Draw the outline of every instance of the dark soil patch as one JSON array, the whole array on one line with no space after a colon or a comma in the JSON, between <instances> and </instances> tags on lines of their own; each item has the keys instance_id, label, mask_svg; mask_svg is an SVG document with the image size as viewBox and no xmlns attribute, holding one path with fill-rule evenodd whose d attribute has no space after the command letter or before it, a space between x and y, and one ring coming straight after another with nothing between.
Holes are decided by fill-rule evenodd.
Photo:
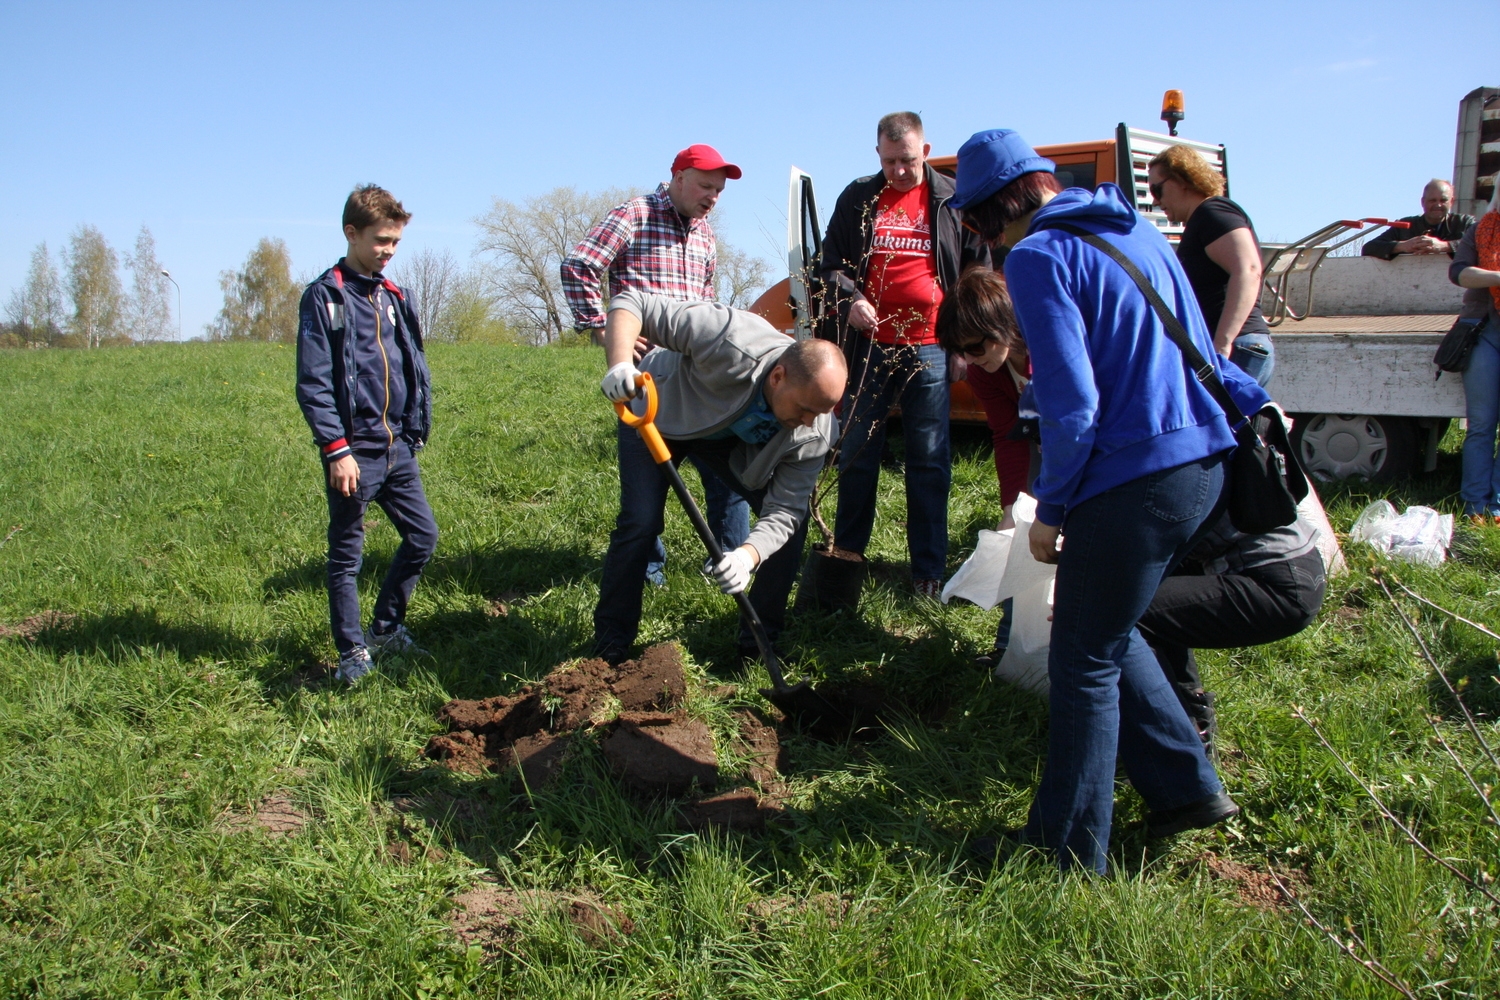
<instances>
[{"instance_id":1,"label":"dark soil patch","mask_svg":"<svg viewBox=\"0 0 1500 1000\"><path fill-rule=\"evenodd\" d=\"M789 723L820 739L835 740L850 739L864 741L878 738L884 722L898 707L889 700L883 690L869 683L854 682L843 684L828 684L817 686L813 690L826 708L819 708L820 714L800 719L788 719Z\"/></svg>"},{"instance_id":2,"label":"dark soil patch","mask_svg":"<svg viewBox=\"0 0 1500 1000\"><path fill-rule=\"evenodd\" d=\"M48 631L61 630L75 626L78 620L77 615L54 611L45 611L24 619L11 626L0 624L0 639L13 638L31 641Z\"/></svg>"},{"instance_id":3,"label":"dark soil patch","mask_svg":"<svg viewBox=\"0 0 1500 1000\"><path fill-rule=\"evenodd\" d=\"M712 790L717 786L718 770L712 735L703 723L677 714L655 713L626 713L619 716L601 747L611 767L625 787L640 794L681 796L694 788Z\"/></svg>"},{"instance_id":4,"label":"dark soil patch","mask_svg":"<svg viewBox=\"0 0 1500 1000\"><path fill-rule=\"evenodd\" d=\"M546 732L540 732L514 742L510 749L511 762L517 767L524 787L533 791L545 787L558 775L571 739L570 735L558 735Z\"/></svg>"},{"instance_id":5,"label":"dark soil patch","mask_svg":"<svg viewBox=\"0 0 1500 1000\"><path fill-rule=\"evenodd\" d=\"M1276 879L1268 870L1251 866L1228 858L1221 857L1210 852L1206 852L1198 858L1214 877L1233 884L1240 904L1267 910L1290 908L1291 904L1278 886ZM1282 883L1295 894L1299 883L1304 882L1306 878L1299 872L1278 872Z\"/></svg>"},{"instance_id":6,"label":"dark soil patch","mask_svg":"<svg viewBox=\"0 0 1500 1000\"><path fill-rule=\"evenodd\" d=\"M753 789L738 789L712 796L683 804L680 813L682 824L691 830L717 826L735 830L754 831L764 830L767 824L783 817L785 812L773 798L759 796Z\"/></svg>"},{"instance_id":7,"label":"dark soil patch","mask_svg":"<svg viewBox=\"0 0 1500 1000\"><path fill-rule=\"evenodd\" d=\"M276 838L293 835L301 830L309 820L309 815L294 804L288 793L282 791L269 794L253 806L243 810L228 810L220 818L218 826L227 833L236 833L252 829L262 830L269 837Z\"/></svg>"},{"instance_id":8,"label":"dark soil patch","mask_svg":"<svg viewBox=\"0 0 1500 1000\"><path fill-rule=\"evenodd\" d=\"M582 660L570 667L553 671L542 682L547 704L551 709L550 728L559 731L568 731L604 721L600 717L608 706L611 694L611 686L617 671L602 659ZM621 664L622 670L629 664Z\"/></svg>"},{"instance_id":9,"label":"dark soil patch","mask_svg":"<svg viewBox=\"0 0 1500 1000\"><path fill-rule=\"evenodd\" d=\"M738 721L738 748L752 760L746 771L750 780L766 789L780 786L780 773L785 767L785 754L774 726L770 724L754 709L742 708L734 711Z\"/></svg>"}]
</instances>

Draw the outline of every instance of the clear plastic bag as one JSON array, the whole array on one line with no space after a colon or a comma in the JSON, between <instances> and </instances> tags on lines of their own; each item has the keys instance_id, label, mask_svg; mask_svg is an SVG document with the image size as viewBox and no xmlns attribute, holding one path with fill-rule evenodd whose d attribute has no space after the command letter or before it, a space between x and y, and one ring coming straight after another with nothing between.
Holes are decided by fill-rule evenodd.
<instances>
[{"instance_id":1,"label":"clear plastic bag","mask_svg":"<svg viewBox=\"0 0 1500 1000\"><path fill-rule=\"evenodd\" d=\"M1385 500L1378 500L1365 507L1350 530L1350 541L1363 542L1393 558L1426 566L1436 566L1445 561L1447 549L1452 542L1453 516L1441 513L1429 507L1414 505L1398 515L1394 506Z\"/></svg>"}]
</instances>

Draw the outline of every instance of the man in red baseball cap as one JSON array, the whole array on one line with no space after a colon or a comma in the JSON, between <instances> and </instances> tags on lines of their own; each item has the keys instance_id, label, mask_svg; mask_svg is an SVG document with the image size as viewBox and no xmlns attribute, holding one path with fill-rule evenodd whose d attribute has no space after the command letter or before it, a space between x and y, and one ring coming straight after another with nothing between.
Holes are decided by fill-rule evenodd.
<instances>
[{"instance_id":1,"label":"man in red baseball cap","mask_svg":"<svg viewBox=\"0 0 1500 1000\"><path fill-rule=\"evenodd\" d=\"M670 181L609 211L560 264L560 278L577 330L601 338L606 322L602 282L606 274L611 295L633 289L684 301L711 301L715 300L716 236L707 218L729 179L739 179L743 172L707 144L694 144L680 151L672 162ZM705 486L709 523L727 552L741 546L749 533L749 508L745 501L726 486L709 468L695 462ZM645 574L652 583L664 585L665 549L660 542ZM638 363L649 346L643 339L638 344L633 362Z\"/></svg>"}]
</instances>

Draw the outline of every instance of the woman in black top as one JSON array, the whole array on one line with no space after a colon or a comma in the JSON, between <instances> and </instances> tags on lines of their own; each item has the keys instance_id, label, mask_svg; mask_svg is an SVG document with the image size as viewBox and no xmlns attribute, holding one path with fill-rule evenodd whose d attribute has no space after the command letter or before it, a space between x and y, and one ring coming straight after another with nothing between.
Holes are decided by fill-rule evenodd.
<instances>
[{"instance_id":1,"label":"woman in black top","mask_svg":"<svg viewBox=\"0 0 1500 1000\"><path fill-rule=\"evenodd\" d=\"M1153 199L1172 223L1185 226L1176 252L1214 338L1216 349L1264 386L1270 381L1275 364L1269 328L1258 305L1261 288L1261 254L1253 226L1243 209L1224 195L1224 178L1189 146L1175 145L1158 155L1149 163L1148 182Z\"/></svg>"}]
</instances>

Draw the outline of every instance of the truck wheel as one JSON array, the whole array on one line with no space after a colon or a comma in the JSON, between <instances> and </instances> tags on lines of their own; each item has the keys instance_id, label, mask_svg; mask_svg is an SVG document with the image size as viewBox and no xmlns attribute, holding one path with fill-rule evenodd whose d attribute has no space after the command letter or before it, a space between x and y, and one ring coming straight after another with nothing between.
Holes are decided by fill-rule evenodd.
<instances>
[{"instance_id":1,"label":"truck wheel","mask_svg":"<svg viewBox=\"0 0 1500 1000\"><path fill-rule=\"evenodd\" d=\"M1373 483L1389 482L1409 475L1413 470L1417 452L1416 432L1411 419L1402 417L1366 415L1300 414L1295 417L1291 444L1306 471L1323 481L1333 481L1357 476Z\"/></svg>"}]
</instances>

